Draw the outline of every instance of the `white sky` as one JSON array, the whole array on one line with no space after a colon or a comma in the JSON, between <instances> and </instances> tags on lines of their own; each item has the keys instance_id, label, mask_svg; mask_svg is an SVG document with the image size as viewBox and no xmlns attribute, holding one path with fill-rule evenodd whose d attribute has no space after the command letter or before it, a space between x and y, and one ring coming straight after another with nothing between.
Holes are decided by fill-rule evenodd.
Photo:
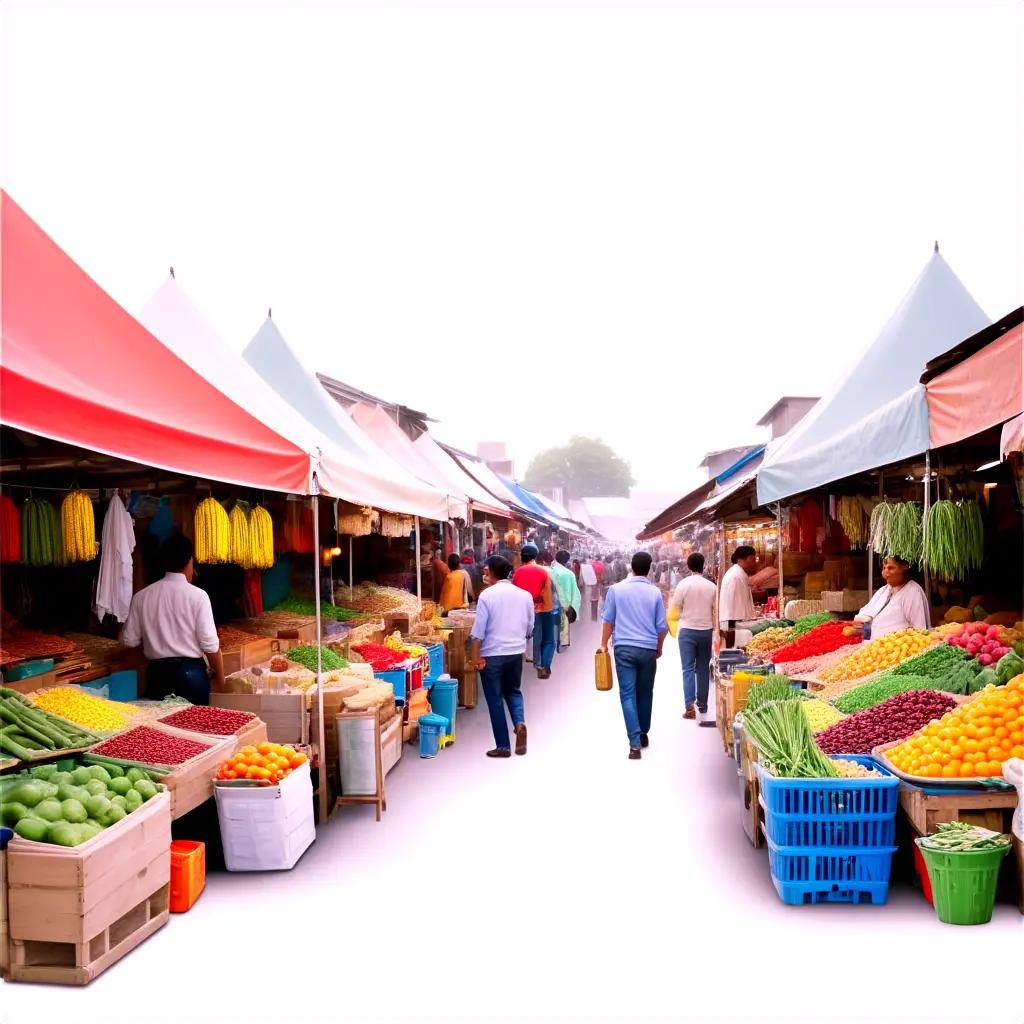
<instances>
[{"instance_id":1,"label":"white sky","mask_svg":"<svg viewBox=\"0 0 1024 1024\"><path fill-rule=\"evenodd\" d=\"M831 5L592 8L448 8L220 3L212 12L195 4L5 4L4 183L14 198L123 305L136 312L174 264L180 282L233 346L242 349L272 305L275 320L309 365L386 398L422 408L442 421L434 433L465 448L485 439L507 439L522 473L534 451L578 433L601 435L631 462L641 485L687 490L704 451L760 438L754 424L780 394L818 394L871 340L930 256L933 239L990 317L1000 317L1021 301L1021 18L1014 4L838 8Z\"/></svg>"}]
</instances>

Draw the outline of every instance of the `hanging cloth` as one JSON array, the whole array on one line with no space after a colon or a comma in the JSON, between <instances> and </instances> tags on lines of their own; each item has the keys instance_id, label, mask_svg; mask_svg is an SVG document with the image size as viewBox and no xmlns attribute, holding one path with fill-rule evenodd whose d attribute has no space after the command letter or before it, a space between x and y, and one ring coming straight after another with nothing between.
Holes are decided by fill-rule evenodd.
<instances>
[{"instance_id":1,"label":"hanging cloth","mask_svg":"<svg viewBox=\"0 0 1024 1024\"><path fill-rule=\"evenodd\" d=\"M135 546L134 523L119 495L115 493L109 501L102 529L99 572L93 609L100 620L109 613L122 623L126 620L133 591L132 587L133 573L132 553Z\"/></svg>"}]
</instances>

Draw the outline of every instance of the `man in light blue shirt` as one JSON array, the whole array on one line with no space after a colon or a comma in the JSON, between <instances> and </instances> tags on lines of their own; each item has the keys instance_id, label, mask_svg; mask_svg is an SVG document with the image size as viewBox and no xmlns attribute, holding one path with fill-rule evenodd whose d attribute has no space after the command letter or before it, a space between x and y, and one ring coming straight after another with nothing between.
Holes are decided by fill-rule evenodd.
<instances>
[{"instance_id":1,"label":"man in light blue shirt","mask_svg":"<svg viewBox=\"0 0 1024 1024\"><path fill-rule=\"evenodd\" d=\"M494 749L487 751L489 757L506 758L511 756L509 732L505 709L507 703L516 737L516 754L523 755L528 749L521 681L524 654L535 623L534 599L529 592L511 583L512 563L500 556L491 556L484 565L484 581L487 588L480 594L472 632L471 662L477 667L487 703L496 745Z\"/></svg>"},{"instance_id":2,"label":"man in light blue shirt","mask_svg":"<svg viewBox=\"0 0 1024 1024\"><path fill-rule=\"evenodd\" d=\"M668 628L661 591L648 578L652 562L651 554L641 551L634 554L631 563L632 575L609 588L604 604L601 650L606 652L610 640L614 639L614 655L622 708L630 746L629 759L641 759L641 747L647 747L652 714L654 678Z\"/></svg>"}]
</instances>

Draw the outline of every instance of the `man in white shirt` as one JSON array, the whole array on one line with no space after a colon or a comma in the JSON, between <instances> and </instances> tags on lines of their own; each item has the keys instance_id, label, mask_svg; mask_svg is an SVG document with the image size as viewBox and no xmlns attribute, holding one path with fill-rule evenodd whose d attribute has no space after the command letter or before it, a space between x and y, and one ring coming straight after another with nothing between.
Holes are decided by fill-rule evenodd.
<instances>
[{"instance_id":1,"label":"man in white shirt","mask_svg":"<svg viewBox=\"0 0 1024 1024\"><path fill-rule=\"evenodd\" d=\"M224 682L223 662L209 596L191 583L194 577L194 551L191 541L178 533L166 540L160 549L165 571L165 578L137 592L132 599L122 637L123 644L130 648L142 646L149 663L146 675L145 697L151 700L161 700L172 693L195 704L209 705L210 673L207 667L207 659L219 684Z\"/></svg>"},{"instance_id":2,"label":"man in white shirt","mask_svg":"<svg viewBox=\"0 0 1024 1024\"><path fill-rule=\"evenodd\" d=\"M755 549L749 545L740 545L734 551L731 560L733 564L722 579L719 606L719 627L726 647L732 647L735 639L735 627L738 622L754 618L756 614L748 578L756 573L758 560Z\"/></svg>"},{"instance_id":3,"label":"man in white shirt","mask_svg":"<svg viewBox=\"0 0 1024 1024\"><path fill-rule=\"evenodd\" d=\"M523 658L535 624L534 599L528 591L511 583L512 564L502 556L493 556L485 562L484 575L485 589L478 600L476 617L471 632L471 661L480 673L480 680L487 702L496 747L486 752L488 757L507 758L512 756L505 704L511 717L516 739L516 754L523 755L527 752L527 734L521 682Z\"/></svg>"},{"instance_id":4,"label":"man in white shirt","mask_svg":"<svg viewBox=\"0 0 1024 1024\"><path fill-rule=\"evenodd\" d=\"M687 558L687 566L691 574L679 582L670 601L667 617L669 630L673 636L678 635L683 674L685 711L683 717L691 720L700 715L700 724L715 724L707 719L715 603L717 595L716 585L703 576L705 561L703 554L694 552Z\"/></svg>"}]
</instances>

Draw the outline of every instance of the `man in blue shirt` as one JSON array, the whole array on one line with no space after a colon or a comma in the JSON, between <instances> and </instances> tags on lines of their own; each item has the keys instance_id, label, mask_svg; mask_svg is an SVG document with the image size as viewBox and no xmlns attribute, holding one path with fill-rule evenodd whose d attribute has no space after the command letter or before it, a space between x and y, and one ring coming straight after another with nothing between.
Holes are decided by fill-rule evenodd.
<instances>
[{"instance_id":1,"label":"man in blue shirt","mask_svg":"<svg viewBox=\"0 0 1024 1024\"><path fill-rule=\"evenodd\" d=\"M614 639L614 656L624 719L630 743L629 759L641 759L641 747L647 747L652 714L653 690L657 660L661 655L668 627L661 592L648 578L652 562L651 554L641 551L633 555L631 563L632 575L608 589L604 605L601 650L606 652L610 640Z\"/></svg>"},{"instance_id":2,"label":"man in blue shirt","mask_svg":"<svg viewBox=\"0 0 1024 1024\"><path fill-rule=\"evenodd\" d=\"M471 633L471 660L478 670L488 706L496 747L486 752L489 757L506 758L511 756L509 733L505 710L507 704L516 736L516 754L523 755L528 749L521 681L523 658L535 621L534 601L529 592L511 583L512 564L501 556L491 556L484 565L484 581L487 587L479 596L475 621Z\"/></svg>"}]
</instances>

